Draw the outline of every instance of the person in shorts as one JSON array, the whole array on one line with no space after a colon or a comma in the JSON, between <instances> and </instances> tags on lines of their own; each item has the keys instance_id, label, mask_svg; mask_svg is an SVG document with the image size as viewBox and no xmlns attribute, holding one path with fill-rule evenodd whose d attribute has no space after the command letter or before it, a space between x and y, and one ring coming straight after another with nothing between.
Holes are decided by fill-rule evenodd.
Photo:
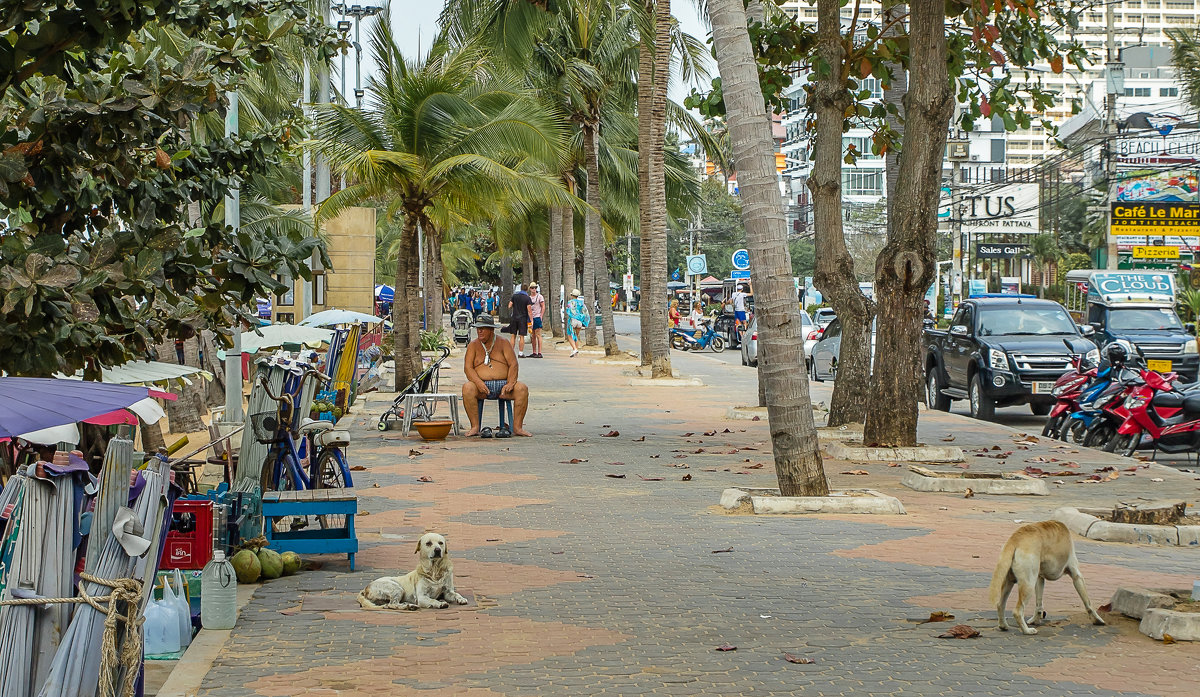
<instances>
[{"instance_id":1,"label":"person in shorts","mask_svg":"<svg viewBox=\"0 0 1200 697\"><path fill-rule=\"evenodd\" d=\"M524 357L525 338L528 334L530 321L530 307L533 301L525 291L522 283L513 295L508 306L512 311L510 322L502 332L513 335L513 343L517 348L517 357Z\"/></svg>"},{"instance_id":2,"label":"person in shorts","mask_svg":"<svg viewBox=\"0 0 1200 697\"><path fill-rule=\"evenodd\" d=\"M528 407L529 391L526 385L518 381L518 361L511 344L505 339L496 335L497 324L494 318L487 314L480 314L473 325L477 335L476 339L469 343L464 358L464 372L466 380L462 387L462 397L464 409L471 424L466 436L496 437L523 436L531 435L523 426ZM501 429L493 433L491 428L482 428L478 403L486 399L505 399L513 401L513 422L508 430Z\"/></svg>"},{"instance_id":3,"label":"person in shorts","mask_svg":"<svg viewBox=\"0 0 1200 697\"><path fill-rule=\"evenodd\" d=\"M748 296L744 285L738 285L736 290L732 295L730 299L733 306L736 322L736 326L739 330L745 328L748 319L747 304L746 299Z\"/></svg>"},{"instance_id":4,"label":"person in shorts","mask_svg":"<svg viewBox=\"0 0 1200 697\"><path fill-rule=\"evenodd\" d=\"M543 339L542 335L545 313L546 299L540 292L539 286L536 282L529 285L529 295L531 302L529 309L529 314L531 321L531 350L530 357L537 358L542 358Z\"/></svg>"}]
</instances>

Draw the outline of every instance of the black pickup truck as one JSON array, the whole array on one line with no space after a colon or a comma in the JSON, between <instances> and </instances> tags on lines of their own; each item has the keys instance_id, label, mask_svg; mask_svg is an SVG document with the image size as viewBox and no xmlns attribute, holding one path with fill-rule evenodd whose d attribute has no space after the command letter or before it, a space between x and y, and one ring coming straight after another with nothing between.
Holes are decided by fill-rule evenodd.
<instances>
[{"instance_id":1,"label":"black pickup truck","mask_svg":"<svg viewBox=\"0 0 1200 697\"><path fill-rule=\"evenodd\" d=\"M926 329L923 334L927 405L931 408L947 411L953 399L969 399L971 416L981 419L992 419L995 407L1027 403L1035 415L1047 414L1056 399L1051 393L1055 380L1071 368L1070 359L1072 353L1098 352L1096 345L1084 337L1094 329L1076 325L1063 307L1056 302L1025 296L975 297L962 302L951 319L949 331Z\"/></svg>"}]
</instances>

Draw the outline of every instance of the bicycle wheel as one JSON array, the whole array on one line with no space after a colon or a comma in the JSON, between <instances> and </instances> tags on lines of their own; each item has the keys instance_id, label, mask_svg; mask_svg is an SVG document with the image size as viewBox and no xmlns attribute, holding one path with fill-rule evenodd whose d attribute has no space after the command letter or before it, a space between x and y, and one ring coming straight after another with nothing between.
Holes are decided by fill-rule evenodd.
<instances>
[{"instance_id":1,"label":"bicycle wheel","mask_svg":"<svg viewBox=\"0 0 1200 697\"><path fill-rule=\"evenodd\" d=\"M314 472L313 483L313 489L337 489L351 487L352 483L351 476L342 459L338 457L338 451L333 448L325 448L317 460L317 466ZM322 529L342 528L346 526L346 516L338 514L334 514L316 516Z\"/></svg>"}]
</instances>

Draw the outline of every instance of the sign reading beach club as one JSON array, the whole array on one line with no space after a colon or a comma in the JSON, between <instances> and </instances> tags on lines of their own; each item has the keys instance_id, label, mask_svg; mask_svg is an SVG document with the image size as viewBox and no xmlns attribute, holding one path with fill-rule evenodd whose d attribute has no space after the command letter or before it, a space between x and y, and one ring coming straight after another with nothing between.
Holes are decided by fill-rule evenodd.
<instances>
[{"instance_id":1,"label":"sign reading beach club","mask_svg":"<svg viewBox=\"0 0 1200 697\"><path fill-rule=\"evenodd\" d=\"M1007 234L1039 234L1039 184L1016 184L975 195L966 195L961 198L960 206L963 230L972 234L1002 233Z\"/></svg>"},{"instance_id":2,"label":"sign reading beach club","mask_svg":"<svg viewBox=\"0 0 1200 697\"><path fill-rule=\"evenodd\" d=\"M976 245L975 257L982 259L1013 259L1026 253L1028 249L1028 245L1019 244L987 243L980 243Z\"/></svg>"},{"instance_id":3,"label":"sign reading beach club","mask_svg":"<svg viewBox=\"0 0 1200 697\"><path fill-rule=\"evenodd\" d=\"M1193 203L1157 202L1119 202L1112 204L1112 220L1110 234L1115 235L1181 236L1195 236L1200 234L1200 204Z\"/></svg>"}]
</instances>

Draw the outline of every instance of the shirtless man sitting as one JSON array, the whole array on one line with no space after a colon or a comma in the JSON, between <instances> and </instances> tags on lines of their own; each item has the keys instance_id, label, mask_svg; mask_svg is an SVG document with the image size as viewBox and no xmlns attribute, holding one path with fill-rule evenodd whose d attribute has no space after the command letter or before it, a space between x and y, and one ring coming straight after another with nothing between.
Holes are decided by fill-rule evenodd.
<instances>
[{"instance_id":1,"label":"shirtless man sitting","mask_svg":"<svg viewBox=\"0 0 1200 697\"><path fill-rule=\"evenodd\" d=\"M478 405L480 399L495 399L500 398L513 400L513 434L521 436L532 436L522 427L528 406L528 389L526 385L517 381L518 371L517 357L510 342L496 334L498 327L494 318L486 314L480 314L473 325L477 332L477 338L468 345L464 360L464 371L467 379L462 388L464 408L472 425L466 436L478 435L481 430Z\"/></svg>"}]
</instances>

